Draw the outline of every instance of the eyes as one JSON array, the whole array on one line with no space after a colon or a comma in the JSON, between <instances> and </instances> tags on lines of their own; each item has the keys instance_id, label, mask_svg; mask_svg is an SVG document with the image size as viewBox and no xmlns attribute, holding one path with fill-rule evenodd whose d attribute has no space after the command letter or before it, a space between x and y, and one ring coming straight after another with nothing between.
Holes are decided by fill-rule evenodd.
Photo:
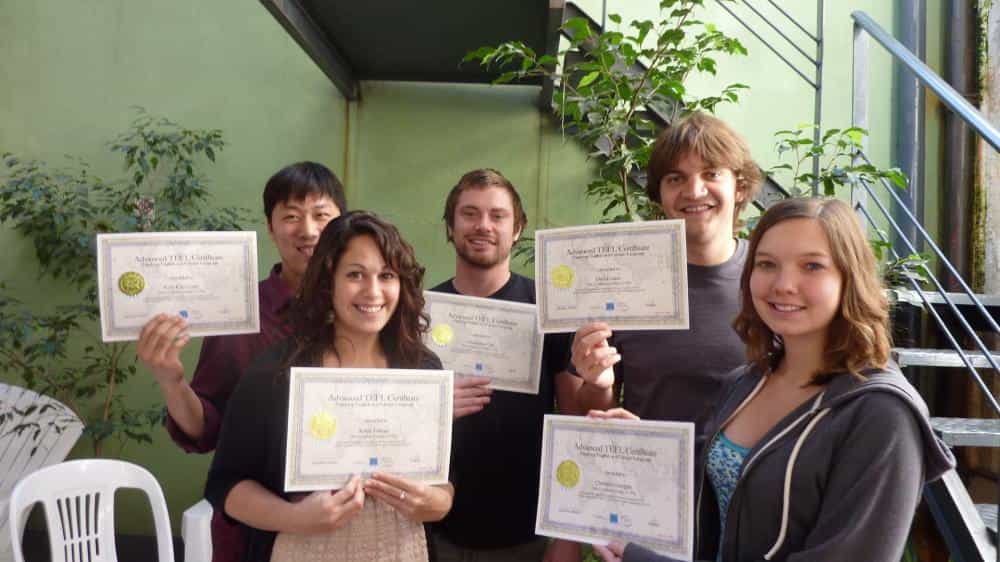
<instances>
[{"instance_id":1,"label":"eyes","mask_svg":"<svg viewBox=\"0 0 1000 562\"><path fill-rule=\"evenodd\" d=\"M460 209L460 216L465 219L470 220L478 220L481 214L479 210L471 207L467 208ZM495 222L500 222L511 218L512 214L509 212L501 210L495 210L488 213L490 218Z\"/></svg>"},{"instance_id":2,"label":"eyes","mask_svg":"<svg viewBox=\"0 0 1000 562\"><path fill-rule=\"evenodd\" d=\"M354 270L349 270L345 275L348 280L357 281L362 281L365 277L365 272L359 269ZM391 281L397 279L398 275L393 270L384 270L378 273L378 279L382 281Z\"/></svg>"},{"instance_id":3,"label":"eyes","mask_svg":"<svg viewBox=\"0 0 1000 562\"><path fill-rule=\"evenodd\" d=\"M725 175L725 169L721 168L709 168L701 171L699 174L703 181L712 182L719 181L723 179ZM679 173L669 173L661 180L668 185L677 185L687 181L687 176Z\"/></svg>"},{"instance_id":4,"label":"eyes","mask_svg":"<svg viewBox=\"0 0 1000 562\"><path fill-rule=\"evenodd\" d=\"M773 271L778 269L778 263L773 260L764 258L755 259L753 266L755 270L764 271ZM807 272L817 272L826 270L829 266L825 263L817 261L808 261L800 264L800 267Z\"/></svg>"},{"instance_id":5,"label":"eyes","mask_svg":"<svg viewBox=\"0 0 1000 562\"><path fill-rule=\"evenodd\" d=\"M333 214L328 211L319 211L311 215L314 221L321 222L328 222L334 218ZM282 222L287 223L296 223L302 220L304 215L297 213L288 213L281 218Z\"/></svg>"}]
</instances>

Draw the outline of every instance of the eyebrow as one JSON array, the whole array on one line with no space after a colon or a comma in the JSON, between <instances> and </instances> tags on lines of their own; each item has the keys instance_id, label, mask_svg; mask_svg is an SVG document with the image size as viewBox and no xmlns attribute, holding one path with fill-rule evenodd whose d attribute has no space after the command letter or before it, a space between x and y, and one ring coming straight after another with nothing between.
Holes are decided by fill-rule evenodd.
<instances>
[{"instance_id":1,"label":"eyebrow","mask_svg":"<svg viewBox=\"0 0 1000 562\"><path fill-rule=\"evenodd\" d=\"M807 252L800 254L795 257L818 257L831 258L830 254L823 252ZM756 256L777 257L769 252L763 251L758 250L756 253Z\"/></svg>"}]
</instances>

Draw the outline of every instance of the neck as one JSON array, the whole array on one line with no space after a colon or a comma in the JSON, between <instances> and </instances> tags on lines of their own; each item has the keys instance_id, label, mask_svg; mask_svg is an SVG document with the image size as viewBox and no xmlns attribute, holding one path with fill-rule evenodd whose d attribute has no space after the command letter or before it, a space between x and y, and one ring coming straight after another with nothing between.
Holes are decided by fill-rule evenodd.
<instances>
[{"instance_id":1,"label":"neck","mask_svg":"<svg viewBox=\"0 0 1000 562\"><path fill-rule=\"evenodd\" d=\"M300 275L293 274L289 268L283 265L279 276L289 290L293 295L297 293L302 281L302 276Z\"/></svg>"},{"instance_id":2,"label":"neck","mask_svg":"<svg viewBox=\"0 0 1000 562\"><path fill-rule=\"evenodd\" d=\"M386 368L386 358L377 334L367 334L359 335L355 334L347 335L338 334L334 343L334 348L338 357L340 367L373 368Z\"/></svg>"},{"instance_id":3,"label":"neck","mask_svg":"<svg viewBox=\"0 0 1000 562\"><path fill-rule=\"evenodd\" d=\"M823 352L826 342L825 336L814 336L789 339L784 340L784 354L776 371L792 379L801 386L810 385L813 377L823 365Z\"/></svg>"},{"instance_id":4,"label":"neck","mask_svg":"<svg viewBox=\"0 0 1000 562\"><path fill-rule=\"evenodd\" d=\"M511 274L509 267L509 259L488 268L479 267L469 263L460 258L456 258L456 274L453 280L454 287L462 295L482 297L487 297L495 293L509 281Z\"/></svg>"},{"instance_id":5,"label":"neck","mask_svg":"<svg viewBox=\"0 0 1000 562\"><path fill-rule=\"evenodd\" d=\"M736 251L737 243L735 239L731 237L727 237L722 239L716 239L705 242L688 240L686 250L688 263L701 266L714 266L722 264L731 258Z\"/></svg>"}]
</instances>

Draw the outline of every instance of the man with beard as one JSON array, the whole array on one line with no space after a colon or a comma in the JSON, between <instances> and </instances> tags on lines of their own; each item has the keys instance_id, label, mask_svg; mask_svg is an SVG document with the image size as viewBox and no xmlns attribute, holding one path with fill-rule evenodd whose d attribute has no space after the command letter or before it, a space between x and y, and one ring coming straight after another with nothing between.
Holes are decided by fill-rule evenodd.
<instances>
[{"instance_id":1,"label":"man with beard","mask_svg":"<svg viewBox=\"0 0 1000 562\"><path fill-rule=\"evenodd\" d=\"M572 376L562 370L569 345L569 335L546 335L544 345L539 391L537 395L489 390L489 377L456 378L451 476L456 492L451 513L434 527L433 545L440 562L463 561L579 560L577 545L557 541L549 548L547 539L534 535L543 416L553 411L555 392L571 384ZM447 237L456 251L456 276L434 287L433 291L535 304L534 281L510 271L510 250L525 228L526 218L519 195L509 180L494 169L481 169L466 173L448 195L444 215Z\"/></svg>"}]
</instances>

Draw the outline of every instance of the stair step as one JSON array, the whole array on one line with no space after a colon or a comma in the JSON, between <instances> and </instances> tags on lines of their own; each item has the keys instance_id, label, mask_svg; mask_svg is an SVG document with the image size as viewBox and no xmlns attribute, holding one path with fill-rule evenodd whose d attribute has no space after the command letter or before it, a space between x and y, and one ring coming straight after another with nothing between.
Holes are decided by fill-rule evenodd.
<instances>
[{"instance_id":1,"label":"stair step","mask_svg":"<svg viewBox=\"0 0 1000 562\"><path fill-rule=\"evenodd\" d=\"M976 504L976 509L983 521L995 542L997 541L998 529L998 506L993 504Z\"/></svg>"},{"instance_id":2,"label":"stair step","mask_svg":"<svg viewBox=\"0 0 1000 562\"><path fill-rule=\"evenodd\" d=\"M905 302L918 306L923 306L923 301L919 293L913 290L899 289L894 289L897 297L898 301ZM980 301L986 308L995 307L1000 307L1000 295L986 294L975 294L976 299ZM951 301L958 306L971 306L972 302L968 295L964 292L958 293L950 293L945 293ZM946 304L944 299L941 294L936 291L924 291L923 293L931 304Z\"/></svg>"},{"instance_id":3,"label":"stair step","mask_svg":"<svg viewBox=\"0 0 1000 562\"><path fill-rule=\"evenodd\" d=\"M893 348L892 352L893 358L900 367L917 366L944 367L965 367L958 353L952 349L899 348ZM975 368L991 368L986 356L978 351L965 350L965 352ZM992 354L993 360L1000 364L1000 354Z\"/></svg>"},{"instance_id":4,"label":"stair step","mask_svg":"<svg viewBox=\"0 0 1000 562\"><path fill-rule=\"evenodd\" d=\"M973 303L970 297L964 293L945 293L973 330L991 332L992 326ZM964 329L942 295L935 291L926 291L922 293L938 313L952 333L964 333ZM986 294L975 294L976 299L982 304L994 322L1000 324L1000 295ZM896 302L905 303L921 309L924 305L920 293L910 290L895 290Z\"/></svg>"},{"instance_id":5,"label":"stair step","mask_svg":"<svg viewBox=\"0 0 1000 562\"><path fill-rule=\"evenodd\" d=\"M978 419L936 417L931 419L931 424L934 430L949 447L1000 447L1000 419Z\"/></svg>"}]
</instances>

